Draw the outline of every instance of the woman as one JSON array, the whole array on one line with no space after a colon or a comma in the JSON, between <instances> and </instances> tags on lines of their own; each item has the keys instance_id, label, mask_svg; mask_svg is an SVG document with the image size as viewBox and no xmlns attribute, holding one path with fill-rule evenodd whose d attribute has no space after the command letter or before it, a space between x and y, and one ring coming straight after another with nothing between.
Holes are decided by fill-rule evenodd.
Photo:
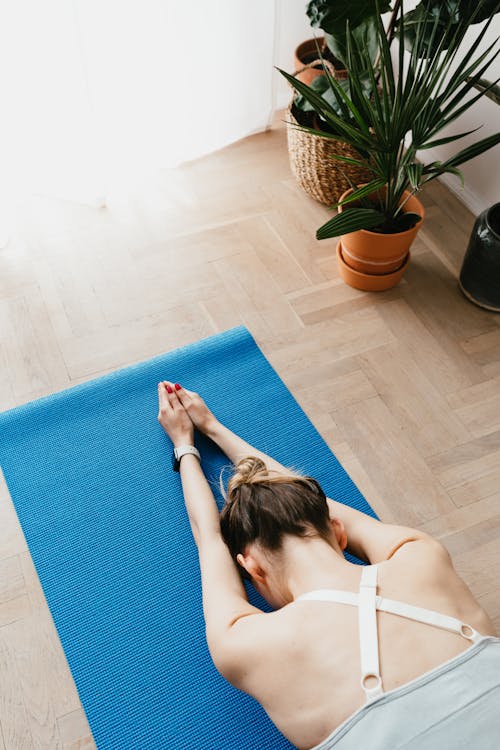
<instances>
[{"instance_id":1,"label":"woman","mask_svg":"<svg viewBox=\"0 0 500 750\"><path fill-rule=\"evenodd\" d=\"M166 381L159 384L159 420L176 449L185 501L200 560L207 641L215 666L230 683L256 698L283 734L299 749L344 750L361 747L379 750L453 748L496 750L500 741L500 643L491 622L454 569L448 553L438 541L415 529L385 524L326 497L315 480L295 474L238 437L216 419L199 395ZM209 436L235 465L221 517L193 446L194 428ZM276 611L267 614L248 603L240 575L247 577ZM345 560L344 548L369 565L360 567Z\"/></svg>"}]
</instances>

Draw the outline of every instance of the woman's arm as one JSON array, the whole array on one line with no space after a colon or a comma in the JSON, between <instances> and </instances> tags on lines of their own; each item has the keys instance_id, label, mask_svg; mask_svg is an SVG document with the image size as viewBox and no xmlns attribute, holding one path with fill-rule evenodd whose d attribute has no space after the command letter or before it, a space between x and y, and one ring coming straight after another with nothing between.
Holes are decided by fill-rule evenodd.
<instances>
[{"instance_id":1,"label":"woman's arm","mask_svg":"<svg viewBox=\"0 0 500 750\"><path fill-rule=\"evenodd\" d=\"M389 559L406 541L431 540L428 535L409 527L384 523L343 503L327 498L331 518L337 519L341 521L345 529L347 537L347 551L365 562L374 563ZM215 442L235 465L243 458L250 455L260 458L266 465L268 469L296 476L297 474L251 445L217 421L210 426L207 435Z\"/></svg>"},{"instance_id":2,"label":"woman's arm","mask_svg":"<svg viewBox=\"0 0 500 750\"><path fill-rule=\"evenodd\" d=\"M206 433L209 438L215 442L222 451L230 460L235 465L244 458L251 456L261 459L269 470L298 477L297 473L281 464L276 460L258 449L247 442L217 420L215 423L210 426Z\"/></svg>"},{"instance_id":3,"label":"woman's arm","mask_svg":"<svg viewBox=\"0 0 500 750\"><path fill-rule=\"evenodd\" d=\"M339 520L343 523L347 536L347 550L361 560L372 563L380 562L389 558L407 541L432 540L430 536L409 527L383 523L366 514L337 501L327 498L331 517ZM183 388L178 384L172 384L191 419L197 428L215 442L235 466L243 457L252 456L260 458L266 465L268 469L294 476L298 475L244 440L220 422L208 408L202 398L196 393Z\"/></svg>"},{"instance_id":4,"label":"woman's arm","mask_svg":"<svg viewBox=\"0 0 500 750\"><path fill-rule=\"evenodd\" d=\"M228 655L235 653L229 639L230 629L241 617L262 612L249 604L243 584L227 547L220 534L219 514L213 494L196 457L188 454L181 458L180 471L185 503L194 537L198 548L201 576L204 614L206 626L207 641L213 660L219 669L223 663L228 670Z\"/></svg>"},{"instance_id":5,"label":"woman's arm","mask_svg":"<svg viewBox=\"0 0 500 750\"><path fill-rule=\"evenodd\" d=\"M244 587L230 554L220 534L219 512L212 492L196 456L187 453L180 461L180 474L185 504L194 539L198 549L202 582L203 604L207 633L207 641L216 666L227 659L226 653L231 641L227 637L233 624L243 616L262 612L248 603ZM161 382L158 387L159 403L158 420L172 441L174 447L193 444L194 428L191 420L172 388Z\"/></svg>"}]
</instances>

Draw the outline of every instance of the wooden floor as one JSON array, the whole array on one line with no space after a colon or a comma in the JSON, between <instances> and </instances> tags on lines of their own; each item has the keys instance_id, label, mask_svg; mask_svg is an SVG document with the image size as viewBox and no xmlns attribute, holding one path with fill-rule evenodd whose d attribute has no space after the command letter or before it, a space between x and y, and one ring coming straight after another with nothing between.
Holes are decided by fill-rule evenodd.
<instances>
[{"instance_id":1,"label":"wooden floor","mask_svg":"<svg viewBox=\"0 0 500 750\"><path fill-rule=\"evenodd\" d=\"M423 195L428 217L414 248L411 265L401 286L386 293L364 294L340 283L332 241L315 241L314 231L331 214L297 188L288 168L285 133L278 117L275 128L138 186L134 193L112 194L105 210L39 197L26 201L12 227L12 241L0 254L0 408L7 408L242 323L248 327L267 356L383 521L414 525L440 537L451 552L458 569L495 622L500 626L500 318L468 303L457 288L457 276L474 217L437 181ZM7 491L2 484L0 506L0 750L95 748Z\"/></svg>"}]
</instances>

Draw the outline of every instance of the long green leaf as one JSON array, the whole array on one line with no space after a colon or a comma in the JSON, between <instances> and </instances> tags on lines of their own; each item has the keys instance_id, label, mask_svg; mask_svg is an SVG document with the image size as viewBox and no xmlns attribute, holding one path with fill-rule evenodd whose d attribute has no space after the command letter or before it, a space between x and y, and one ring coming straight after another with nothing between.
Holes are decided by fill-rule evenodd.
<instances>
[{"instance_id":1,"label":"long green leaf","mask_svg":"<svg viewBox=\"0 0 500 750\"><path fill-rule=\"evenodd\" d=\"M369 137L370 136L369 127L352 100L347 93L330 74L328 70L327 77L329 75L330 85L335 88L343 99L346 106L359 127L360 131Z\"/></svg>"},{"instance_id":2,"label":"long green leaf","mask_svg":"<svg viewBox=\"0 0 500 750\"><path fill-rule=\"evenodd\" d=\"M464 104L447 116L445 123L445 125L453 121L458 118L461 114L471 108L473 104L484 96L485 96L489 88L493 88L500 80L500 77L493 81L488 89L481 91L471 99L468 99Z\"/></svg>"},{"instance_id":3,"label":"long green leaf","mask_svg":"<svg viewBox=\"0 0 500 750\"><path fill-rule=\"evenodd\" d=\"M453 111L460 102L463 102L466 95L475 85L486 71L491 65L500 53L500 48L495 54L491 56L481 68L477 70L475 65L471 65L468 69L469 71L476 70L474 76L468 75L466 79L461 85L456 94L451 98L451 94L456 91L455 86L451 91L447 87L445 92L440 97L442 102L447 104L442 111L443 116L446 117L448 113Z\"/></svg>"},{"instance_id":4,"label":"long green leaf","mask_svg":"<svg viewBox=\"0 0 500 750\"><path fill-rule=\"evenodd\" d=\"M371 194L385 186L386 182L383 178L372 180L372 181L350 193L349 195L340 202L336 204L338 206L347 204L359 200L364 197Z\"/></svg>"},{"instance_id":5,"label":"long green leaf","mask_svg":"<svg viewBox=\"0 0 500 750\"><path fill-rule=\"evenodd\" d=\"M312 128L311 127L292 122L288 120L283 121L292 128L300 131L343 143L347 143L352 146L359 152L363 151L363 148L359 141L358 137L353 139L348 136L336 134ZM377 144L372 142L370 144L370 151L364 146L364 151L369 152L372 158L373 158L377 151Z\"/></svg>"},{"instance_id":6,"label":"long green leaf","mask_svg":"<svg viewBox=\"0 0 500 750\"><path fill-rule=\"evenodd\" d=\"M464 176L462 171L455 167L448 167L447 172L454 174L459 177L463 189L465 186L465 181Z\"/></svg>"},{"instance_id":7,"label":"long green leaf","mask_svg":"<svg viewBox=\"0 0 500 750\"><path fill-rule=\"evenodd\" d=\"M464 175L463 175L462 171L457 168L449 167L443 170L439 169L435 170L430 170L427 172L431 175L423 182L423 186L424 185L433 180L439 177L443 174L449 173L454 174L460 178L461 182L463 188L465 185Z\"/></svg>"},{"instance_id":8,"label":"long green leaf","mask_svg":"<svg viewBox=\"0 0 500 750\"><path fill-rule=\"evenodd\" d=\"M500 105L500 86L496 85L496 84L492 86L491 82L485 79L480 79L475 83L475 87L478 91L482 91L484 94L498 105Z\"/></svg>"},{"instance_id":9,"label":"long green leaf","mask_svg":"<svg viewBox=\"0 0 500 750\"><path fill-rule=\"evenodd\" d=\"M478 126L478 127L468 131L458 134L427 142L427 143L419 145L419 150L423 150L432 148L449 143L462 138L471 134L478 131L482 126Z\"/></svg>"},{"instance_id":10,"label":"long green leaf","mask_svg":"<svg viewBox=\"0 0 500 750\"><path fill-rule=\"evenodd\" d=\"M406 168L406 173L410 184L413 189L418 189L420 184L423 170L423 165L417 162L413 162L415 163L408 164Z\"/></svg>"},{"instance_id":11,"label":"long green leaf","mask_svg":"<svg viewBox=\"0 0 500 750\"><path fill-rule=\"evenodd\" d=\"M426 57L425 52L427 43L422 23L417 25L415 42L411 50L407 73L407 81L404 88L401 117L406 120L413 120L421 113L422 107L426 105L428 100L428 84L433 71L437 72L436 68L443 45L443 38L438 44L432 56ZM437 33L439 26L439 18L435 18L431 34L432 41ZM404 75L404 64L399 73Z\"/></svg>"},{"instance_id":12,"label":"long green leaf","mask_svg":"<svg viewBox=\"0 0 500 750\"><path fill-rule=\"evenodd\" d=\"M500 132L483 139L475 143L464 149L457 154L441 164L441 169L446 170L452 167L457 167L494 147L500 143Z\"/></svg>"},{"instance_id":13,"label":"long green leaf","mask_svg":"<svg viewBox=\"0 0 500 750\"><path fill-rule=\"evenodd\" d=\"M373 67L369 65L368 72L368 76L370 83L372 95L371 96L376 113L376 117L380 122L384 122L384 111L380 99L379 95L377 79L375 75L375 71ZM384 127L384 135L387 136L387 132Z\"/></svg>"},{"instance_id":14,"label":"long green leaf","mask_svg":"<svg viewBox=\"0 0 500 750\"><path fill-rule=\"evenodd\" d=\"M334 97L340 110L341 110L343 119L347 121L351 120L351 115L343 97L339 94L339 87L343 88L342 84L334 79L319 47L318 43L316 42L318 50L318 55L323 67L323 71L331 93Z\"/></svg>"},{"instance_id":15,"label":"long green leaf","mask_svg":"<svg viewBox=\"0 0 500 750\"><path fill-rule=\"evenodd\" d=\"M316 112L320 113L322 117L338 131L339 135L346 135L348 141L357 143L361 151L373 147L373 141L369 134L362 132L352 124L344 120L337 115L323 97L316 93L313 89L284 71L278 68L278 69L294 88L302 94L306 100L310 102ZM343 90L339 87L342 92Z\"/></svg>"},{"instance_id":16,"label":"long green leaf","mask_svg":"<svg viewBox=\"0 0 500 750\"><path fill-rule=\"evenodd\" d=\"M456 80L458 86L461 84L460 75L466 67L470 60L474 61L472 64L476 70L483 60L483 54L478 59L474 56L488 30L493 20L493 14L476 36L470 42L467 49L462 49L461 42L469 27L467 20L458 25L455 34L450 42L450 46L446 52L444 61L445 65L445 70L449 70L453 61L460 51L460 60L454 76L443 75L440 80L440 84L436 89L436 95L440 95L443 90L453 93ZM496 39L492 46L496 44ZM488 54L490 50L485 50ZM498 6L500 9L500 2Z\"/></svg>"},{"instance_id":17,"label":"long green leaf","mask_svg":"<svg viewBox=\"0 0 500 750\"><path fill-rule=\"evenodd\" d=\"M383 24L380 11L380 3L376 0L377 14L377 21L379 36L380 57L381 61L381 68L387 79L388 92L392 101L395 95L396 86L390 49L389 45Z\"/></svg>"},{"instance_id":18,"label":"long green leaf","mask_svg":"<svg viewBox=\"0 0 500 750\"><path fill-rule=\"evenodd\" d=\"M404 67L404 45L401 41L398 45L398 66L397 85L391 113L391 124L392 122L397 133L399 129L399 119L403 98L403 93L405 76L403 75ZM396 34L401 35L399 39L404 38L405 30L405 22L403 9L401 5L400 14L399 29L397 22L397 11L394 20L394 29L397 29Z\"/></svg>"},{"instance_id":19,"label":"long green leaf","mask_svg":"<svg viewBox=\"0 0 500 750\"><path fill-rule=\"evenodd\" d=\"M363 85L367 69L371 67L370 55L368 50L359 46L359 42L353 35L348 27L346 30L347 54L351 97L352 101L355 106L358 113L364 118L367 127L374 127L374 118L370 98L366 97Z\"/></svg>"},{"instance_id":20,"label":"long green leaf","mask_svg":"<svg viewBox=\"0 0 500 750\"><path fill-rule=\"evenodd\" d=\"M318 240L331 238L363 229L372 229L382 225L384 218L384 214L374 209L356 208L351 208L340 213L317 230L316 237Z\"/></svg>"},{"instance_id":21,"label":"long green leaf","mask_svg":"<svg viewBox=\"0 0 500 750\"><path fill-rule=\"evenodd\" d=\"M424 118L423 129L427 128L432 110L427 108L427 101L433 97L437 99L443 83L448 79L447 74L454 59L458 52L462 40L468 27L467 23L462 21L456 25L450 40L443 34L437 46L426 58L423 72L418 81L418 91L416 99L423 104L426 115ZM438 15L435 22L433 30L433 36L440 20ZM449 45L442 55L445 46L445 41Z\"/></svg>"},{"instance_id":22,"label":"long green leaf","mask_svg":"<svg viewBox=\"0 0 500 750\"><path fill-rule=\"evenodd\" d=\"M334 111L326 101L310 87L287 72L279 68L276 69L281 73L294 89L303 95L314 107L316 111L330 111L330 113L334 115Z\"/></svg>"},{"instance_id":23,"label":"long green leaf","mask_svg":"<svg viewBox=\"0 0 500 750\"><path fill-rule=\"evenodd\" d=\"M340 154L334 153L331 155L333 159L355 166L368 169L373 169L368 161L354 159L350 157L346 157Z\"/></svg>"},{"instance_id":24,"label":"long green leaf","mask_svg":"<svg viewBox=\"0 0 500 750\"><path fill-rule=\"evenodd\" d=\"M420 83L421 92L427 100L433 94L436 101L431 105L424 105L423 113L418 116L413 129L414 141L420 145L430 138L472 105L470 101L465 102L460 109L453 111L453 107L459 104L463 99L468 88L472 88L474 81L463 84L461 89L450 104L449 99L456 91L457 86L456 81L463 76L464 72L471 73L484 59L484 53L476 61L469 65L470 60L474 55L478 40L482 38L484 28L473 41L450 77L449 73L450 67L460 48L459 42L464 35L467 28L466 24L462 23L458 25L443 61L436 65L436 69L427 82L423 79ZM493 53L485 63L487 68L496 53ZM446 101L446 107L442 108Z\"/></svg>"},{"instance_id":25,"label":"long green leaf","mask_svg":"<svg viewBox=\"0 0 500 750\"><path fill-rule=\"evenodd\" d=\"M476 59L467 67L463 66L461 71L455 71L454 75L447 85L447 89L450 94L460 86L465 81L471 76L472 72L478 68L482 63L483 61L488 59L488 57L498 43L496 38L489 47ZM475 44L479 44L478 39ZM463 59L467 61L467 58Z\"/></svg>"},{"instance_id":26,"label":"long green leaf","mask_svg":"<svg viewBox=\"0 0 500 750\"><path fill-rule=\"evenodd\" d=\"M372 72L371 77L372 97L366 98L360 84L360 71L369 68L369 52L364 48L359 46L358 41L348 36L348 50L350 65L350 75L352 96L356 99L359 109L363 111L372 132L373 143L377 145L380 152L388 151L391 145L389 135L391 131L388 122L388 105L384 103L377 86Z\"/></svg>"}]
</instances>

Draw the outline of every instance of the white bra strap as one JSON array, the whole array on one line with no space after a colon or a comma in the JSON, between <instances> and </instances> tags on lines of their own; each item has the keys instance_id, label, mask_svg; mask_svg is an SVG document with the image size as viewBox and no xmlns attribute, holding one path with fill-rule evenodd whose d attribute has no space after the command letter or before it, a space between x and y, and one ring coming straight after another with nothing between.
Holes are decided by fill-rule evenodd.
<instances>
[{"instance_id":1,"label":"white bra strap","mask_svg":"<svg viewBox=\"0 0 500 750\"><path fill-rule=\"evenodd\" d=\"M483 636L479 633L471 626L453 617L437 612L394 600L377 597L377 608L381 611L390 613L456 633L475 643L479 641Z\"/></svg>"},{"instance_id":2,"label":"white bra strap","mask_svg":"<svg viewBox=\"0 0 500 750\"><path fill-rule=\"evenodd\" d=\"M377 618L376 604L377 600L377 565L363 567L361 577L358 604L361 674L361 686L365 694L368 703L383 694L381 675L380 676ZM367 687L368 679L375 680L375 685Z\"/></svg>"},{"instance_id":3,"label":"white bra strap","mask_svg":"<svg viewBox=\"0 0 500 750\"><path fill-rule=\"evenodd\" d=\"M377 596L376 601L377 610L389 613L456 633L475 643L484 637L469 625L453 617L431 610L419 607L402 602ZM359 604L359 594L347 591L327 589L320 589L308 592L297 597L296 601L326 601L355 606Z\"/></svg>"},{"instance_id":4,"label":"white bra strap","mask_svg":"<svg viewBox=\"0 0 500 750\"><path fill-rule=\"evenodd\" d=\"M303 594L297 597L295 601L326 601L356 606L358 605L358 594L353 592L330 589L318 589Z\"/></svg>"}]
</instances>

